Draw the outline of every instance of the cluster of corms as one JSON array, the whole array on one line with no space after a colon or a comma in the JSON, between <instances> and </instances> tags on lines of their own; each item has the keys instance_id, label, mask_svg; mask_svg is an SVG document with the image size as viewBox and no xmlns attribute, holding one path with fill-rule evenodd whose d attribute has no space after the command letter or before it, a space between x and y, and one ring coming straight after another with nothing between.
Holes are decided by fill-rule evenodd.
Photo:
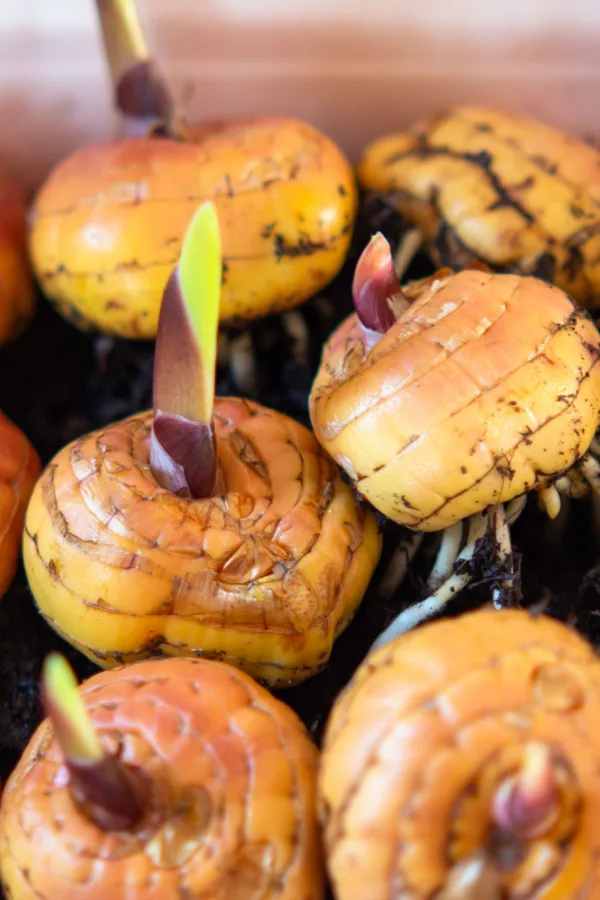
<instances>
[{"instance_id":1,"label":"cluster of corms","mask_svg":"<svg viewBox=\"0 0 600 900\"><path fill-rule=\"evenodd\" d=\"M356 265L352 291L355 312L329 337L310 395L311 430L249 399L214 396L219 328L294 308L332 281L346 258L357 212L355 173L335 144L304 122L272 118L183 126L148 54L130 3L106 0L98 5L121 112L149 133L81 149L56 168L35 198L27 234L26 205L10 192L0 205L0 341L22 330L34 310L33 271L45 295L77 326L128 338L156 338L152 409L83 436L60 451L44 470L24 434L0 416L0 594L14 576L21 545L30 589L41 614L62 637L106 670L79 686L62 656L46 659L41 688L47 714L4 788L0 805L0 877L11 900L218 900L321 900L328 880L338 900L501 900L600 897L600 731L600 662L587 642L562 623L507 605L516 576L509 530L533 492L551 518L559 514L562 496L586 498L600 492L597 432L600 414L600 334L587 310L600 304L600 152L530 119L485 109L461 108L367 146L357 168L358 185L393 202L411 229L394 257L383 235L375 234ZM425 598L392 621L334 704L320 754L296 714L270 692L306 680L327 665L334 642L356 612L380 558L382 538L375 511L419 536L443 532ZM470 582L482 545L493 558L489 607L417 627ZM440 269L431 277L401 284L407 258L422 244Z\"/></svg>"}]
</instances>

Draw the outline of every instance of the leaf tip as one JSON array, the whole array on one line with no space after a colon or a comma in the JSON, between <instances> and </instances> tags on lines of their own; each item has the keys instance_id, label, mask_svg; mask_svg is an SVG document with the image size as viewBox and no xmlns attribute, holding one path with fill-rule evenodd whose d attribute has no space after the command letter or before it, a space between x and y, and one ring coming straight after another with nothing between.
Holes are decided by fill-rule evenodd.
<instances>
[{"instance_id":1,"label":"leaf tip","mask_svg":"<svg viewBox=\"0 0 600 900\"><path fill-rule=\"evenodd\" d=\"M154 404L155 416L152 434L150 463L157 479L165 488L184 496L209 497L215 482L216 460L212 419L214 404L220 298L222 275L221 239L216 205L211 201L205 201L195 210L184 235L178 264L166 285L160 313L155 355L154 382Z\"/></svg>"},{"instance_id":2,"label":"leaf tip","mask_svg":"<svg viewBox=\"0 0 600 900\"><path fill-rule=\"evenodd\" d=\"M183 239L179 260L165 287L160 311L155 356L154 385L154 409L208 425L211 423L214 399L222 267L219 221L214 203L207 201L197 208L190 221Z\"/></svg>"},{"instance_id":3,"label":"leaf tip","mask_svg":"<svg viewBox=\"0 0 600 900\"><path fill-rule=\"evenodd\" d=\"M78 684L72 669L66 659L58 653L52 653L44 661L42 677L42 698L45 709L52 722L57 739L67 761L82 762L96 762L102 758L103 751L84 704L78 690Z\"/></svg>"}]
</instances>

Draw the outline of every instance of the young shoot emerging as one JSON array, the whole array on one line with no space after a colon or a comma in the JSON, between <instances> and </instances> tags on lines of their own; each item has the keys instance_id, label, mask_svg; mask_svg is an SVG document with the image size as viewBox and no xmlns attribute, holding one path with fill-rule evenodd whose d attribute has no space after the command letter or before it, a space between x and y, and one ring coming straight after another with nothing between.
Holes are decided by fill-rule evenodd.
<instances>
[{"instance_id":1,"label":"young shoot emerging","mask_svg":"<svg viewBox=\"0 0 600 900\"><path fill-rule=\"evenodd\" d=\"M373 236L360 257L354 273L352 292L355 309L363 328L368 332L374 332L376 336L381 336L395 323L396 317L389 300L401 290L389 243L380 232Z\"/></svg>"},{"instance_id":2,"label":"young shoot emerging","mask_svg":"<svg viewBox=\"0 0 600 900\"><path fill-rule=\"evenodd\" d=\"M452 274L452 270L446 268L438 270L434 275L408 284L401 288L400 279L405 269L404 263L399 271L397 259L392 256L391 248L386 238L379 231L371 239L361 254L355 269L352 288L352 292L355 311L362 326L367 349L371 348L388 331L428 284ZM466 267L489 271L489 266L476 262Z\"/></svg>"},{"instance_id":3,"label":"young shoot emerging","mask_svg":"<svg viewBox=\"0 0 600 900\"><path fill-rule=\"evenodd\" d=\"M99 827L107 831L117 831L133 828L143 816L142 805L130 774L118 757L110 754L104 749L90 719L88 712L78 691L75 677L67 661L58 654L51 654L45 661L42 680L42 697L44 708L52 723L56 737L62 751L66 768L69 774L69 786L74 802Z\"/></svg>"},{"instance_id":4,"label":"young shoot emerging","mask_svg":"<svg viewBox=\"0 0 600 900\"><path fill-rule=\"evenodd\" d=\"M115 102L129 133L147 132L152 124L160 123L169 129L174 116L174 104L170 93L152 58L145 38L136 6L135 0L96 0L104 46L115 94Z\"/></svg>"},{"instance_id":5,"label":"young shoot emerging","mask_svg":"<svg viewBox=\"0 0 600 900\"><path fill-rule=\"evenodd\" d=\"M156 478L163 487L182 496L199 498L210 496L215 486L216 470L215 440L212 425L222 264L218 219L214 205L208 201L196 211L184 238L179 262L166 285L160 312L155 352L153 394L155 416L151 441L150 464Z\"/></svg>"},{"instance_id":6,"label":"young shoot emerging","mask_svg":"<svg viewBox=\"0 0 600 900\"><path fill-rule=\"evenodd\" d=\"M494 798L494 818L501 829L526 837L536 836L553 823L559 811L558 786L551 753L547 745L533 742L526 745L522 768L516 776L508 778L502 783Z\"/></svg>"}]
</instances>

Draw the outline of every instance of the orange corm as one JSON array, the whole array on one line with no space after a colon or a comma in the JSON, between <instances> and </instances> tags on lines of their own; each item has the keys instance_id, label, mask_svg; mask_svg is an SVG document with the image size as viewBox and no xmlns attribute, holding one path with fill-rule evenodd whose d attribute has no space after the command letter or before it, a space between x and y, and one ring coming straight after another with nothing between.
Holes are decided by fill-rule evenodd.
<instances>
[{"instance_id":1,"label":"orange corm","mask_svg":"<svg viewBox=\"0 0 600 900\"><path fill-rule=\"evenodd\" d=\"M469 105L450 110L415 124L412 128L376 139L364 151L358 163L358 180L364 189L389 196L406 221L417 228L435 263L459 269L478 259L493 269L548 277L583 306L594 307L600 303L600 152L595 147L533 119L509 111Z\"/></svg>"},{"instance_id":2,"label":"orange corm","mask_svg":"<svg viewBox=\"0 0 600 900\"><path fill-rule=\"evenodd\" d=\"M600 702L600 663L592 649L577 634L555 620L516 610L485 610L429 624L398 639L367 658L336 703L327 726L320 769L320 801L328 866L337 900L427 900L434 897L444 900L515 900L529 895L537 900L594 900L600 897L598 818L600 814L600 740L597 724Z\"/></svg>"},{"instance_id":3,"label":"orange corm","mask_svg":"<svg viewBox=\"0 0 600 900\"><path fill-rule=\"evenodd\" d=\"M14 576L19 556L22 530L26 507L35 481L40 471L40 464L37 454L23 433L5 416L0 411L0 597L5 593Z\"/></svg>"},{"instance_id":4,"label":"orange corm","mask_svg":"<svg viewBox=\"0 0 600 900\"><path fill-rule=\"evenodd\" d=\"M29 322L35 312L35 286L28 259L27 248L27 204L19 187L5 176L0 175L0 344L18 336Z\"/></svg>"},{"instance_id":5,"label":"orange corm","mask_svg":"<svg viewBox=\"0 0 600 900\"><path fill-rule=\"evenodd\" d=\"M296 306L323 288L339 272L348 249L356 211L356 190L351 165L332 141L307 123L285 118L265 117L212 123L184 131L180 139L148 136L96 144L79 149L54 169L40 191L33 207L30 246L34 267L43 290L62 314L79 326L133 338L154 338L163 289L178 258L187 224L201 201L212 198L218 210L224 258L221 318L223 322L238 323Z\"/></svg>"},{"instance_id":6,"label":"orange corm","mask_svg":"<svg viewBox=\"0 0 600 900\"><path fill-rule=\"evenodd\" d=\"M307 679L327 663L334 640L350 619L363 596L380 554L381 538L373 512L360 505L310 431L289 418L257 404L234 398L215 398L214 417L218 470L223 489L204 499L185 498L160 486L149 465L153 413L143 413L85 436L63 449L46 469L33 494L25 520L24 555L27 576L38 607L52 628L105 668L154 654L175 655L200 654L229 661L269 684L282 686Z\"/></svg>"},{"instance_id":7,"label":"orange corm","mask_svg":"<svg viewBox=\"0 0 600 900\"><path fill-rule=\"evenodd\" d=\"M352 478L359 492L386 516L414 530L425 531L444 529L494 504L500 504L550 483L585 455L598 425L600 410L600 336L593 322L560 289L535 278L470 269L454 274L447 270L402 288L403 309L390 327L371 346L356 313L335 331L323 350L323 359L310 396L311 418L316 437Z\"/></svg>"},{"instance_id":8,"label":"orange corm","mask_svg":"<svg viewBox=\"0 0 600 900\"><path fill-rule=\"evenodd\" d=\"M79 689L95 730L107 751L118 750L118 761L133 774L141 796L142 817L135 827L113 831L100 828L83 807L74 802L62 752L50 720L46 719L35 733L4 790L0 812L0 871L12 900L120 900L235 900L323 900L324 882L316 810L317 751L296 714L241 672L218 662L182 659L147 661L92 677Z\"/></svg>"}]
</instances>

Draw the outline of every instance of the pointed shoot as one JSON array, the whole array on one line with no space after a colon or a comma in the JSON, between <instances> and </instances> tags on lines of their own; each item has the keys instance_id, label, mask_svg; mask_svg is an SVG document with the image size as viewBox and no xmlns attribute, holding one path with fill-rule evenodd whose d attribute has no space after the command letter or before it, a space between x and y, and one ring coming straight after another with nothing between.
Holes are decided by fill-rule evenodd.
<instances>
[{"instance_id":1,"label":"pointed shoot","mask_svg":"<svg viewBox=\"0 0 600 900\"><path fill-rule=\"evenodd\" d=\"M559 515L561 507L561 496L555 485L549 485L538 489L538 495L543 507L550 519L554 519Z\"/></svg>"},{"instance_id":2,"label":"pointed shoot","mask_svg":"<svg viewBox=\"0 0 600 900\"><path fill-rule=\"evenodd\" d=\"M526 746L522 766L518 774L502 783L494 799L493 815L497 824L501 829L525 837L534 836L548 829L554 821L559 812L557 780L550 751L545 744L531 742Z\"/></svg>"},{"instance_id":3,"label":"pointed shoot","mask_svg":"<svg viewBox=\"0 0 600 900\"><path fill-rule=\"evenodd\" d=\"M216 455L212 427L222 266L219 227L215 206L207 201L196 211L185 236L178 265L167 283L160 312L154 364L154 405L155 415L151 446L150 464L159 482L169 490L184 496L208 497L214 488L216 473Z\"/></svg>"},{"instance_id":4,"label":"pointed shoot","mask_svg":"<svg viewBox=\"0 0 600 900\"><path fill-rule=\"evenodd\" d=\"M45 661L42 680L42 698L46 713L51 720L55 734L62 751L69 776L69 785L73 799L83 813L89 816L97 826L105 830L122 830L134 827L143 815L142 805L130 774L117 757L109 755L102 746L77 687L77 681L67 661L58 654L52 654Z\"/></svg>"},{"instance_id":5,"label":"pointed shoot","mask_svg":"<svg viewBox=\"0 0 600 900\"><path fill-rule=\"evenodd\" d=\"M67 761L92 764L97 763L104 758L104 751L79 692L75 676L67 661L61 655L54 653L45 659L42 682L44 703L47 713L50 717L62 751Z\"/></svg>"},{"instance_id":6,"label":"pointed shoot","mask_svg":"<svg viewBox=\"0 0 600 900\"><path fill-rule=\"evenodd\" d=\"M372 238L360 257L355 270L352 289L355 310L363 326L371 331L383 334L395 323L396 317L390 305L390 298L401 291L389 243L381 233L377 233Z\"/></svg>"},{"instance_id":7,"label":"pointed shoot","mask_svg":"<svg viewBox=\"0 0 600 900\"><path fill-rule=\"evenodd\" d=\"M158 71L151 57L134 0L96 0L104 46L110 69L117 107L126 119L146 120L142 127L147 127L149 121L158 120L169 123L173 120L174 107L173 100L164 80Z\"/></svg>"}]
</instances>

